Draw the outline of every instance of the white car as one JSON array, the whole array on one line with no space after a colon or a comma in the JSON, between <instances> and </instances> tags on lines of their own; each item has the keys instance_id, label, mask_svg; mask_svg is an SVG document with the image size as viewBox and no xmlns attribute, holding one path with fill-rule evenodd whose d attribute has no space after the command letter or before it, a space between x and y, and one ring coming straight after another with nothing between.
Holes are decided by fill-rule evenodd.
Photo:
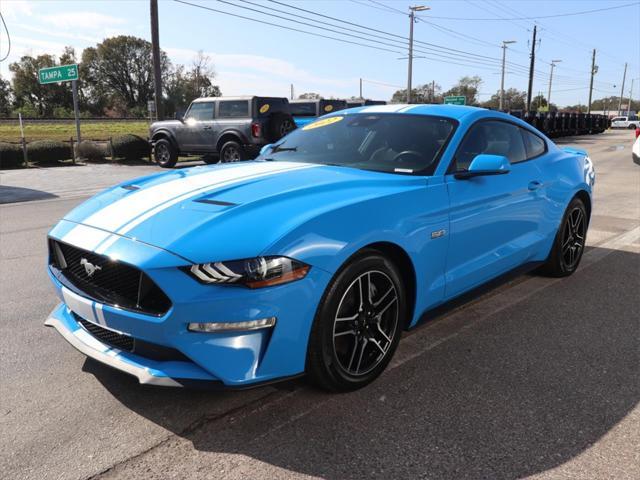
<instances>
[{"instance_id":1,"label":"white car","mask_svg":"<svg viewBox=\"0 0 640 480\"><path fill-rule=\"evenodd\" d=\"M635 129L640 126L640 122L637 116L618 116L611 119L611 128L622 128Z\"/></svg>"},{"instance_id":2,"label":"white car","mask_svg":"<svg viewBox=\"0 0 640 480\"><path fill-rule=\"evenodd\" d=\"M633 160L636 164L640 165L640 128L636 128L636 139L634 144L632 148L632 156Z\"/></svg>"}]
</instances>

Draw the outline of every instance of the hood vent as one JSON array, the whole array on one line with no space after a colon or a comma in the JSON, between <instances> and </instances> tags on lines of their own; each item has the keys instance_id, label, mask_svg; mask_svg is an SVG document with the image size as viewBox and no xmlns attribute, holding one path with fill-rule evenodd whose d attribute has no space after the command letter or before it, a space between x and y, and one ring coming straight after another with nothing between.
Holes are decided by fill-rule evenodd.
<instances>
[{"instance_id":1,"label":"hood vent","mask_svg":"<svg viewBox=\"0 0 640 480\"><path fill-rule=\"evenodd\" d=\"M195 202L214 205L229 207L236 206L239 204L228 202L211 199L205 198L201 198L203 199L194 200Z\"/></svg>"}]
</instances>

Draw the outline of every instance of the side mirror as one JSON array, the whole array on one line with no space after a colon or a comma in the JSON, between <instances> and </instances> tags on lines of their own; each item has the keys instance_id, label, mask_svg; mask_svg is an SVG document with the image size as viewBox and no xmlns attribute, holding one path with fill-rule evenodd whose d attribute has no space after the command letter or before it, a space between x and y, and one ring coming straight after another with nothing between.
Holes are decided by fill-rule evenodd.
<instances>
[{"instance_id":1,"label":"side mirror","mask_svg":"<svg viewBox=\"0 0 640 480\"><path fill-rule=\"evenodd\" d=\"M259 154L262 155L269 153L272 149L273 148L273 144L265 144L260 150Z\"/></svg>"},{"instance_id":2,"label":"side mirror","mask_svg":"<svg viewBox=\"0 0 640 480\"><path fill-rule=\"evenodd\" d=\"M510 163L506 156L486 154L480 154L475 157L467 170L454 173L454 177L458 179L467 179L479 176L496 175L507 174L510 170Z\"/></svg>"}]
</instances>

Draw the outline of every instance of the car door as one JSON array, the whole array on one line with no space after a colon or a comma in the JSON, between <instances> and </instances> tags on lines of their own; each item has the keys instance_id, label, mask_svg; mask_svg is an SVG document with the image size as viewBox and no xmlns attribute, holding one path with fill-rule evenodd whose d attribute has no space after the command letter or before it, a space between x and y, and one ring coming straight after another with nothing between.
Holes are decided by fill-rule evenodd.
<instances>
[{"instance_id":1,"label":"car door","mask_svg":"<svg viewBox=\"0 0 640 480\"><path fill-rule=\"evenodd\" d=\"M184 123L177 133L179 143L181 146L181 150L191 152L207 152L215 149L214 112L215 101L198 101L193 103L184 118Z\"/></svg>"},{"instance_id":2,"label":"car door","mask_svg":"<svg viewBox=\"0 0 640 480\"><path fill-rule=\"evenodd\" d=\"M521 128L510 122L501 120L482 120L472 125L460 144L446 179L450 202L450 222L449 249L446 271L446 296L450 299L524 263L532 256L536 246L542 241L539 230L545 198L541 193L541 172L535 161L529 161ZM467 170L474 157L482 153L506 156L511 164L509 174L480 176L464 179L456 178L454 172Z\"/></svg>"},{"instance_id":3,"label":"car door","mask_svg":"<svg viewBox=\"0 0 640 480\"><path fill-rule=\"evenodd\" d=\"M611 126L614 127L620 128L621 127L625 127L626 125L626 117L616 117L612 119Z\"/></svg>"}]
</instances>

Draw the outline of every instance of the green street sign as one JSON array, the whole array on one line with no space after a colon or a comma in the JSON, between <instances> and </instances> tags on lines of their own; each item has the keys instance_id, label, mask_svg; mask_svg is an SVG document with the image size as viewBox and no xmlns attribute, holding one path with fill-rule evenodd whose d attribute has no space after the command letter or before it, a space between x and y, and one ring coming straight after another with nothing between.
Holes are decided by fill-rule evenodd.
<instances>
[{"instance_id":1,"label":"green street sign","mask_svg":"<svg viewBox=\"0 0 640 480\"><path fill-rule=\"evenodd\" d=\"M78 80L78 65L74 64L73 65L69 65L44 68L39 70L39 84L46 84Z\"/></svg>"},{"instance_id":2,"label":"green street sign","mask_svg":"<svg viewBox=\"0 0 640 480\"><path fill-rule=\"evenodd\" d=\"M464 96L448 96L444 98L444 104L463 105L467 104L466 103L466 97Z\"/></svg>"}]
</instances>

